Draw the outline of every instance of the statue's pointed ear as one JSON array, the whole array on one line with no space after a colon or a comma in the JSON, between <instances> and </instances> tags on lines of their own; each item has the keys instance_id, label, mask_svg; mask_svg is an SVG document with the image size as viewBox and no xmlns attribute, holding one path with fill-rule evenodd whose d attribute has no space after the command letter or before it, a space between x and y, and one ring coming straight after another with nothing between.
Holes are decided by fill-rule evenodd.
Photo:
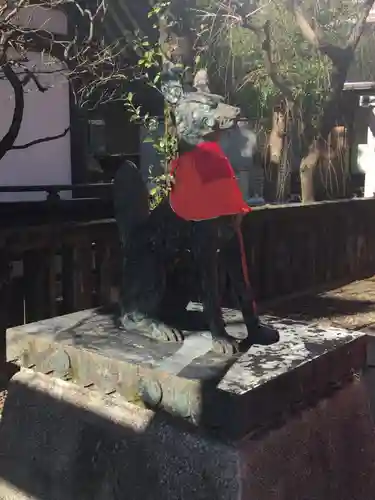
<instances>
[{"instance_id":1,"label":"statue's pointed ear","mask_svg":"<svg viewBox=\"0 0 375 500\"><path fill-rule=\"evenodd\" d=\"M194 81L193 85L196 90L200 92L209 93L211 93L209 86L209 82L208 73L206 69L199 69L194 77Z\"/></svg>"},{"instance_id":2,"label":"statue's pointed ear","mask_svg":"<svg viewBox=\"0 0 375 500\"><path fill-rule=\"evenodd\" d=\"M169 65L165 65L161 74L161 91L165 99L168 103L172 105L176 105L182 98L184 94L182 82L182 74L183 70L177 66Z\"/></svg>"}]
</instances>

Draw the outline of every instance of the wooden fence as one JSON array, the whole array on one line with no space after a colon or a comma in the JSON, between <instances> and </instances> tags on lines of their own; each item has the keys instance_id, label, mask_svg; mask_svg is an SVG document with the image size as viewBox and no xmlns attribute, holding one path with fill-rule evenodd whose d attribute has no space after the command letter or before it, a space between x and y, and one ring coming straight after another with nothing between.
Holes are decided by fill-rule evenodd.
<instances>
[{"instance_id":1,"label":"wooden fence","mask_svg":"<svg viewBox=\"0 0 375 500\"><path fill-rule=\"evenodd\" d=\"M253 284L259 299L267 299L304 290L323 284L340 281L347 281L375 274L375 199L326 202L303 206L293 205L257 208L244 221L244 233ZM0 276L6 276L5 267L11 262L10 280L1 289L0 308L5 324L10 325L20 324L99 305L108 301L112 288L118 286L121 266L117 229L114 221L110 219L100 221L6 228L0 230Z\"/></svg>"},{"instance_id":2,"label":"wooden fence","mask_svg":"<svg viewBox=\"0 0 375 500\"><path fill-rule=\"evenodd\" d=\"M374 275L375 271L375 199L353 199L328 202L321 202L308 205L287 205L260 209L250 215L245 222L244 233L252 274L253 284L260 299L268 299L332 283L347 282Z\"/></svg>"}]
</instances>

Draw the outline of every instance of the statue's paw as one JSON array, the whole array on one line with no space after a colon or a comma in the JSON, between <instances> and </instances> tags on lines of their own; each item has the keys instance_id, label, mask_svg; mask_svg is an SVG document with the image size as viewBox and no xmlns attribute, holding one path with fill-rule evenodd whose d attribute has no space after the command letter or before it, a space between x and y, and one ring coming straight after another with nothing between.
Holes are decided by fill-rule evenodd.
<instances>
[{"instance_id":1,"label":"statue's paw","mask_svg":"<svg viewBox=\"0 0 375 500\"><path fill-rule=\"evenodd\" d=\"M229 335L225 337L224 336L218 337L213 337L213 350L215 353L227 356L233 356L239 352L239 344L236 339L232 338Z\"/></svg>"},{"instance_id":2,"label":"statue's paw","mask_svg":"<svg viewBox=\"0 0 375 500\"><path fill-rule=\"evenodd\" d=\"M167 342L183 342L184 338L182 331L177 328L168 325L161 321L147 317L137 316L132 314L128 314L121 317L120 320L120 324L125 330L134 331L140 334L158 341Z\"/></svg>"},{"instance_id":3,"label":"statue's paw","mask_svg":"<svg viewBox=\"0 0 375 500\"><path fill-rule=\"evenodd\" d=\"M242 353L243 353L247 352L254 343L254 342L251 337L251 336L248 335L248 336L239 342L239 352Z\"/></svg>"},{"instance_id":4,"label":"statue's paw","mask_svg":"<svg viewBox=\"0 0 375 500\"><path fill-rule=\"evenodd\" d=\"M164 323L154 321L152 324L151 332L150 336L155 339L159 341L168 342L183 342L184 338L183 333L179 329L169 326Z\"/></svg>"},{"instance_id":5,"label":"statue's paw","mask_svg":"<svg viewBox=\"0 0 375 500\"><path fill-rule=\"evenodd\" d=\"M260 323L257 329L254 334L252 341L253 344L264 345L271 345L278 342L280 339L280 334L276 329L264 324Z\"/></svg>"},{"instance_id":6,"label":"statue's paw","mask_svg":"<svg viewBox=\"0 0 375 500\"><path fill-rule=\"evenodd\" d=\"M278 342L280 340L280 336L278 331L270 326L259 323L259 324L248 329L248 335L245 339L240 342L239 347L240 352L244 352L248 350L252 345L271 345Z\"/></svg>"}]
</instances>

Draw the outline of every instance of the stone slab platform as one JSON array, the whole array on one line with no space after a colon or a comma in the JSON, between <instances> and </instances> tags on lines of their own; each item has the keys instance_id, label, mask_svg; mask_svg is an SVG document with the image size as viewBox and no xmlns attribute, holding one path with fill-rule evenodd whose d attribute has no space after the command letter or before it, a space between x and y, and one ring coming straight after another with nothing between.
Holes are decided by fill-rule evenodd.
<instances>
[{"instance_id":1,"label":"stone slab platform","mask_svg":"<svg viewBox=\"0 0 375 500\"><path fill-rule=\"evenodd\" d=\"M71 380L84 387L94 387L105 394L119 394L134 403L160 409L210 430L224 437L236 439L270 425L298 409L310 406L362 369L366 361L366 335L337 328L323 328L289 320L265 316L264 321L280 330L281 342L271 346L254 346L245 354L230 359L213 353L210 333L204 331L188 333L184 344L158 343L132 332L125 332L118 329L111 314L95 310L87 310L10 329L7 333L7 359L40 372ZM238 338L246 334L239 311L225 310L225 318L230 332Z\"/></svg>"}]
</instances>

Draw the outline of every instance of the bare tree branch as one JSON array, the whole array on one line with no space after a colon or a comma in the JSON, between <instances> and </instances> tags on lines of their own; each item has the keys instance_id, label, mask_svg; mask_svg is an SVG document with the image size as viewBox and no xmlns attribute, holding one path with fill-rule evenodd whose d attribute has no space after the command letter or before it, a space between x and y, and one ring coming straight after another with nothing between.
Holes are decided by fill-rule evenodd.
<instances>
[{"instance_id":1,"label":"bare tree branch","mask_svg":"<svg viewBox=\"0 0 375 500\"><path fill-rule=\"evenodd\" d=\"M280 91L287 100L291 102L294 100L292 88L287 84L285 79L281 76L278 68L276 64L273 60L271 40L270 23L268 20L263 27L264 35L264 40L262 46L265 56L265 63L268 74L274 84Z\"/></svg>"},{"instance_id":2,"label":"bare tree branch","mask_svg":"<svg viewBox=\"0 0 375 500\"><path fill-rule=\"evenodd\" d=\"M13 17L15 17L27 2L27 0L20 0L16 5L4 18L4 22L6 23L10 21ZM8 9L8 5L6 1L6 3Z\"/></svg>"},{"instance_id":3,"label":"bare tree branch","mask_svg":"<svg viewBox=\"0 0 375 500\"><path fill-rule=\"evenodd\" d=\"M243 3L235 2L236 9L234 13L240 17L240 25L244 28L248 29L256 35L261 44L264 55L264 63L268 74L275 86L288 101L292 102L294 99L293 90L286 78L284 78L281 74L277 64L273 59L271 35L271 25L270 21L266 21L262 27L252 22L251 16L257 9L250 3L246 11Z\"/></svg>"},{"instance_id":4,"label":"bare tree branch","mask_svg":"<svg viewBox=\"0 0 375 500\"><path fill-rule=\"evenodd\" d=\"M346 49L344 48L338 47L324 41L323 36L316 26L314 27L307 19L299 5L299 0L292 0L287 3L287 7L294 16L297 24L299 27L304 38L317 50L331 59L334 64L338 65L344 56Z\"/></svg>"},{"instance_id":5,"label":"bare tree branch","mask_svg":"<svg viewBox=\"0 0 375 500\"><path fill-rule=\"evenodd\" d=\"M4 157L7 152L11 149L19 133L21 126L24 108L24 93L22 84L17 75L13 70L10 64L4 64L2 67L5 76L11 85L13 89L15 99L15 103L12 120L7 133L0 142L0 160Z\"/></svg>"},{"instance_id":6,"label":"bare tree branch","mask_svg":"<svg viewBox=\"0 0 375 500\"><path fill-rule=\"evenodd\" d=\"M21 82L23 86L26 86L29 82L31 80L34 82L38 90L43 93L47 91L49 87L46 87L42 86L37 77L33 72L26 68L25 69L24 71L25 75Z\"/></svg>"},{"instance_id":7,"label":"bare tree branch","mask_svg":"<svg viewBox=\"0 0 375 500\"><path fill-rule=\"evenodd\" d=\"M62 138L67 135L71 127L67 127L62 133L56 135L50 136L45 137L37 139L21 145L13 145L11 149L12 150L23 150L38 144L49 142Z\"/></svg>"},{"instance_id":8,"label":"bare tree branch","mask_svg":"<svg viewBox=\"0 0 375 500\"><path fill-rule=\"evenodd\" d=\"M375 2L374 0L366 0L361 9L359 17L352 31L347 44L343 48L326 42L322 33L308 21L300 6L300 0L290 0L286 5L290 12L294 15L296 22L300 29L303 36L312 46L331 59L334 65L341 66L351 58L353 53L356 48L365 27L367 19L371 9Z\"/></svg>"},{"instance_id":9,"label":"bare tree branch","mask_svg":"<svg viewBox=\"0 0 375 500\"><path fill-rule=\"evenodd\" d=\"M374 0L366 0L363 6L356 24L353 28L348 41L347 47L353 51L355 50L362 35L365 28L367 19L373 6L374 6L375 2Z\"/></svg>"}]
</instances>

